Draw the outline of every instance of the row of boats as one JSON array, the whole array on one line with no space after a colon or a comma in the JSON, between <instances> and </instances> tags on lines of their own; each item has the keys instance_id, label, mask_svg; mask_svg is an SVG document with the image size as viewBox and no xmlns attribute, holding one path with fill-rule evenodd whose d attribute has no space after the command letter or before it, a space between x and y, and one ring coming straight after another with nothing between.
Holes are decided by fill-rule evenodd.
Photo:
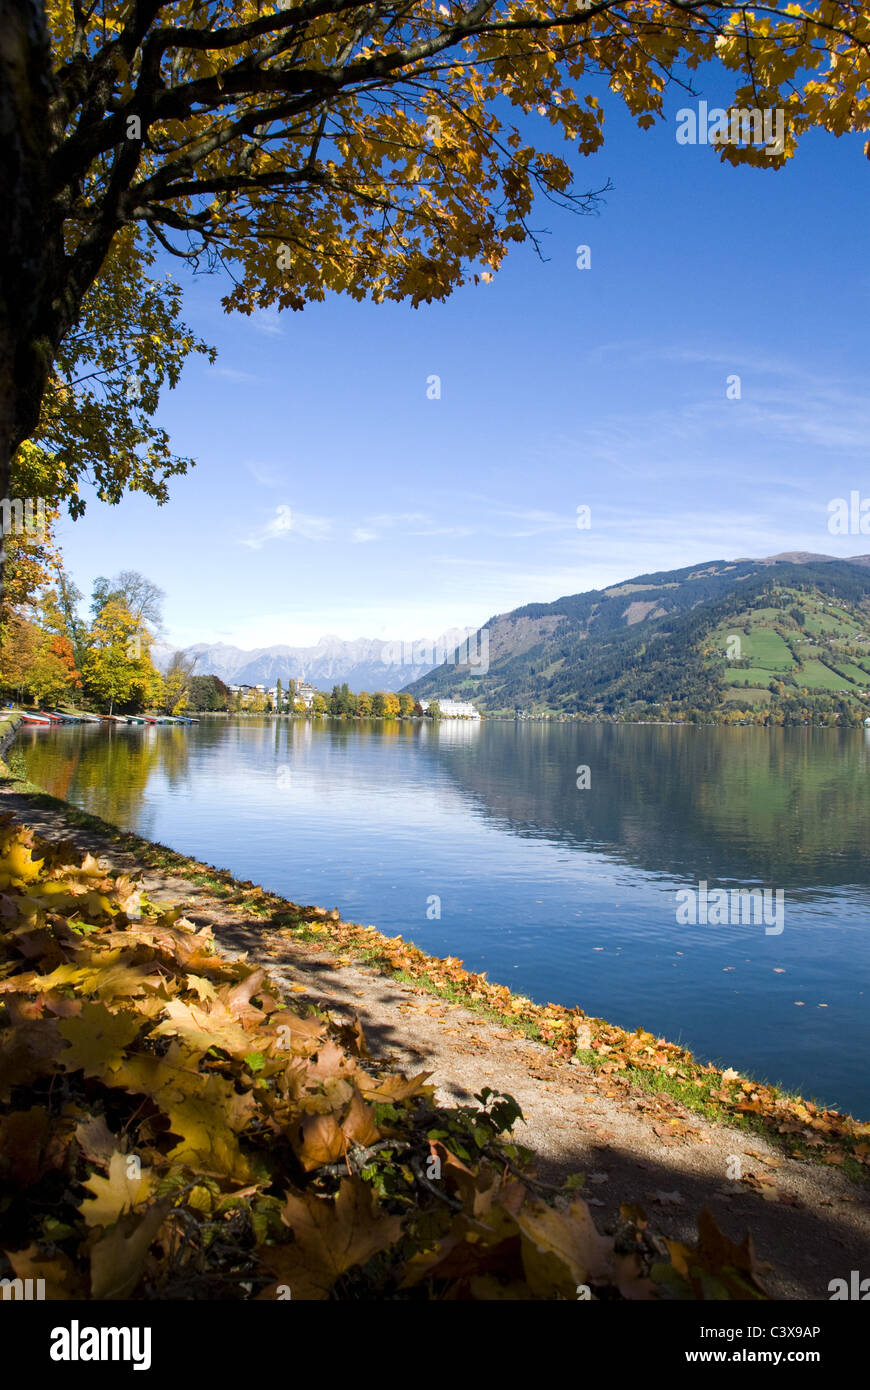
<instances>
[{"instance_id":1,"label":"row of boats","mask_svg":"<svg viewBox=\"0 0 870 1390\"><path fill-rule=\"evenodd\" d=\"M18 714L23 723L29 725L50 726L56 724L89 724L166 725L187 725L198 724L198 720L185 716L147 715L95 715L87 713L72 713L56 711L12 711Z\"/></svg>"}]
</instances>

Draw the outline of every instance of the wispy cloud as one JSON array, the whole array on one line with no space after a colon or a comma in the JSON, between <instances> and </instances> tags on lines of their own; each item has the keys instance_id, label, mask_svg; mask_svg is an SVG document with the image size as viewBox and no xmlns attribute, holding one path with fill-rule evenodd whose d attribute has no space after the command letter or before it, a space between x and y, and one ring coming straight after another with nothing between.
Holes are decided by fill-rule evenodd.
<instances>
[{"instance_id":1,"label":"wispy cloud","mask_svg":"<svg viewBox=\"0 0 870 1390\"><path fill-rule=\"evenodd\" d=\"M279 312L274 309L257 309L249 316L248 322L260 332L271 335L282 335L283 331L279 318Z\"/></svg>"},{"instance_id":2,"label":"wispy cloud","mask_svg":"<svg viewBox=\"0 0 870 1390\"><path fill-rule=\"evenodd\" d=\"M394 513L382 513L366 518L370 524L379 528L386 528L404 524L411 524L425 521L429 519L426 514L419 512L398 512Z\"/></svg>"},{"instance_id":3,"label":"wispy cloud","mask_svg":"<svg viewBox=\"0 0 870 1390\"><path fill-rule=\"evenodd\" d=\"M287 481L283 471L273 465L248 460L245 464L247 470L259 485L267 487L280 487Z\"/></svg>"},{"instance_id":4,"label":"wispy cloud","mask_svg":"<svg viewBox=\"0 0 870 1390\"><path fill-rule=\"evenodd\" d=\"M476 534L477 528L466 523L458 524L439 525L435 524L411 531L408 534L416 537L437 536L465 537Z\"/></svg>"},{"instance_id":5,"label":"wispy cloud","mask_svg":"<svg viewBox=\"0 0 870 1390\"><path fill-rule=\"evenodd\" d=\"M283 504L276 508L275 515L262 526L247 536L239 539L239 544L251 549L258 550L271 541L287 539L290 535L297 535L313 541L324 540L331 531L332 525L330 520L301 513Z\"/></svg>"},{"instance_id":6,"label":"wispy cloud","mask_svg":"<svg viewBox=\"0 0 870 1390\"><path fill-rule=\"evenodd\" d=\"M243 370L220 366L215 366L210 369L215 375L232 382L249 384L261 380L255 375Z\"/></svg>"}]
</instances>

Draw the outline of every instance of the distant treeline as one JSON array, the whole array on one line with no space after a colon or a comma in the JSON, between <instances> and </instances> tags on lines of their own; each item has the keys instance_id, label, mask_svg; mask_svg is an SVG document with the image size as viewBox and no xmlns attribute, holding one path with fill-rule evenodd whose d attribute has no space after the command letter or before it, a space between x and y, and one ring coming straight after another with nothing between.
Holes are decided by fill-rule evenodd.
<instances>
[{"instance_id":1,"label":"distant treeline","mask_svg":"<svg viewBox=\"0 0 870 1390\"><path fill-rule=\"evenodd\" d=\"M347 683L334 685L331 693L317 690L309 706L297 696L294 682L288 682L288 689L284 689L280 680L276 684L274 700L270 694L261 691L231 692L215 677L200 677L203 682L213 681L226 692L226 700L218 691L200 693L191 683L190 706L204 711L225 709L231 712L270 713L344 717L368 717L390 719L419 717L440 718L440 707L436 701L429 701L426 709L408 693L351 691ZM196 699L211 699L211 703L195 704Z\"/></svg>"}]
</instances>

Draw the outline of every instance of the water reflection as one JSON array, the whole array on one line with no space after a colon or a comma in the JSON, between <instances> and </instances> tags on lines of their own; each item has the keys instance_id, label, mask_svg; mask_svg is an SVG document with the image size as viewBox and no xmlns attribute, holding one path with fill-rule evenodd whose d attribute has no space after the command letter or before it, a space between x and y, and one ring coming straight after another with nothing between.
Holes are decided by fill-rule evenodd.
<instances>
[{"instance_id":1,"label":"water reflection","mask_svg":"<svg viewBox=\"0 0 870 1390\"><path fill-rule=\"evenodd\" d=\"M226 779L228 797L239 796L242 784L292 784L304 768L313 783L340 778L346 790L373 783L383 796L431 789L511 834L592 849L650 874L772 883L794 893L870 883L870 730L722 729L461 721L205 720L195 728L72 726L53 731L23 729L15 745L24 751L29 775L56 795L125 826L146 831L153 798L181 794L206 770ZM578 788L579 767L588 768L588 785ZM328 789L331 798L342 789L337 783Z\"/></svg>"},{"instance_id":2,"label":"water reflection","mask_svg":"<svg viewBox=\"0 0 870 1390\"><path fill-rule=\"evenodd\" d=\"M315 721L205 719L197 727L28 729L15 742L33 781L104 818L305 902L338 906L347 917L401 933L437 955L454 954L533 998L576 1004L630 1028L641 1024L713 1057L862 1113L870 1113L870 1085L865 1060L870 1041L870 881L870 737L863 730L774 730L447 722ZM702 881L785 890L785 931L773 937L744 926L679 925L675 917L676 890ZM441 917L426 916L432 893L441 901Z\"/></svg>"}]
</instances>

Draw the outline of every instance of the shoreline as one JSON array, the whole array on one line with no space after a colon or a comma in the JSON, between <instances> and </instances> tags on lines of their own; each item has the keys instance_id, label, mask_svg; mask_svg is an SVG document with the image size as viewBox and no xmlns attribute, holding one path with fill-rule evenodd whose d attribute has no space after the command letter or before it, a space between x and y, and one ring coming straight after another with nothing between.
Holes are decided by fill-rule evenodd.
<instances>
[{"instance_id":1,"label":"shoreline","mask_svg":"<svg viewBox=\"0 0 870 1390\"><path fill-rule=\"evenodd\" d=\"M440 997L461 1001L479 1015L516 1027L557 1054L589 1065L627 1073L635 1082L669 1092L690 1108L718 1121L769 1132L772 1120L797 1112L798 1121L822 1136L822 1147L843 1150L855 1181L870 1183L870 1120L864 1121L777 1086L711 1063L699 1062L689 1050L649 1032L639 1025L632 1031L587 1014L581 1007L539 1003L486 979L486 972L468 972L456 957L434 957L400 935L388 938L375 927L342 920L338 910L312 905L302 906L249 880L236 879L226 870L200 861L92 815L15 776L3 761L19 725L5 729L0 721L0 779L7 777L22 797L60 811L72 829L90 830L138 857L144 867L177 872L226 901L239 903L250 913L252 895L259 907L257 915L268 916L297 941L314 942L321 948L379 969L385 977L404 978ZM818 1142L799 1152L801 1157L821 1157ZM855 1166L850 1150L866 1146L868 1151Z\"/></svg>"},{"instance_id":2,"label":"shoreline","mask_svg":"<svg viewBox=\"0 0 870 1390\"><path fill-rule=\"evenodd\" d=\"M106 858L113 873L140 880L151 912L176 907L195 929L210 932L223 956L265 969L289 1000L334 1023L343 1037L359 1036L364 1056L414 1077L424 1072L441 1107L467 1106L487 1086L515 1098L521 1112L514 1141L530 1154L543 1191L564 1192L577 1182L602 1229L617 1232L626 1201L647 1211L654 1238L694 1244L696 1217L705 1207L728 1238L740 1242L750 1229L773 1299L827 1299L830 1280L865 1259L870 1245L870 1126L693 1059L688 1052L640 1030L630 1033L562 1006L538 1005L463 969L459 961L428 956L411 943L341 919L337 910L299 904L103 821L19 779L0 764L0 793L13 817L42 836ZM7 749L15 731L0 727L0 749Z\"/></svg>"}]
</instances>

